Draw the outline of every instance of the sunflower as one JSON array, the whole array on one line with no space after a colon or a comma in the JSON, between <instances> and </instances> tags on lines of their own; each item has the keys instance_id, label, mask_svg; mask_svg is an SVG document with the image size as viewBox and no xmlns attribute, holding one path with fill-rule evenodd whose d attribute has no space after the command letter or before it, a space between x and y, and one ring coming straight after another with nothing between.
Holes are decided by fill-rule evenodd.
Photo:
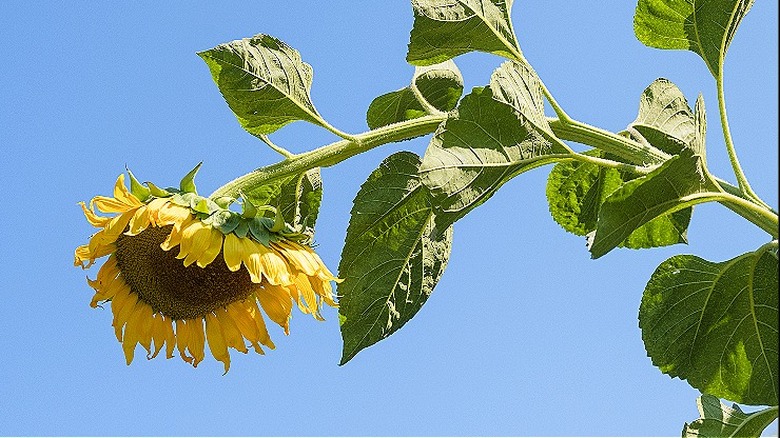
<instances>
[{"instance_id":1,"label":"sunflower","mask_svg":"<svg viewBox=\"0 0 780 438\"><path fill-rule=\"evenodd\" d=\"M229 347L247 354L247 342L258 354L264 354L263 347L274 349L261 310L288 334L293 302L303 311L321 320L322 303L335 307L330 281L338 281L308 244L309 236L293 229L277 214L273 219L263 216L271 207L257 208L245 199L243 213L238 213L196 194L192 180L197 167L182 182L182 190L161 189L150 183L142 186L130 172L131 190L126 187L124 173L117 178L112 197L96 196L88 205L80 203L88 223L100 229L88 242L75 250L75 266L89 268L97 259L108 256L93 280L88 278L87 282L95 291L91 307L110 302L115 333L123 348L127 364L132 362L137 344L142 344L148 359L155 358L166 347L166 356L171 359L176 348L182 359L196 367L204 358L206 342L215 360L223 362L226 373L230 365ZM99 212L115 216L100 216Z\"/></svg>"}]
</instances>

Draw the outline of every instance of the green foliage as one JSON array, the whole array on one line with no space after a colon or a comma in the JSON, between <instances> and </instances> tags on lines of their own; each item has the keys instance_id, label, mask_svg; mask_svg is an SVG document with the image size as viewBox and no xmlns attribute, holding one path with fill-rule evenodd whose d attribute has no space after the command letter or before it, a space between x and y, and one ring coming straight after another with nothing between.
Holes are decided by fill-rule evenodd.
<instances>
[{"instance_id":1,"label":"green foliage","mask_svg":"<svg viewBox=\"0 0 780 438\"><path fill-rule=\"evenodd\" d=\"M463 79L456 65L451 60L440 64L415 68L415 73L410 86L380 96L374 99L370 105L367 114L367 121L369 128L374 129L395 123L420 117L428 113L424 105L427 101L436 111L447 112L454 109L463 92ZM415 94L413 87L416 87L425 102L421 102Z\"/></svg>"},{"instance_id":2,"label":"green foliage","mask_svg":"<svg viewBox=\"0 0 780 438\"><path fill-rule=\"evenodd\" d=\"M602 167L591 163L571 161L555 164L548 178L546 193L550 211L553 219L567 231L577 235L584 236L595 231L602 206L609 195L626 182L634 179L640 176L626 171ZM691 218L692 208L687 208L672 213L659 216L633 230L618 246L636 249L670 245L680 243L687 243L686 231ZM614 158L607 154L594 149L587 154L605 158Z\"/></svg>"},{"instance_id":3,"label":"green foliage","mask_svg":"<svg viewBox=\"0 0 780 438\"><path fill-rule=\"evenodd\" d=\"M407 61L414 65L429 65L439 63L463 54L474 51L482 51L513 59L520 50L512 28L510 16L512 0L455 0L451 1L433 0L412 0L414 15L414 23L411 33L407 56Z\"/></svg>"},{"instance_id":4,"label":"green foliage","mask_svg":"<svg viewBox=\"0 0 780 438\"><path fill-rule=\"evenodd\" d=\"M313 72L296 51L275 38L263 35L228 43L200 53L227 102L244 128L284 156L284 160L239 178L216 191L211 197L217 204L241 192L249 205L274 205L283 219L298 229L313 228L323 193L318 167L330 166L379 145L434 133L422 159L409 151L391 155L372 173L356 195L339 268L340 317L343 346L341 365L349 361L361 350L391 335L417 314L445 270L452 240L452 224L486 201L513 177L547 164L555 164L548 179L547 197L553 219L571 233L588 236L589 252L597 259L616 247L647 248L687 242L686 233L694 204L717 201L778 239L778 214L753 193L738 163L725 112L722 72L725 54L753 0L638 0L633 24L638 40L651 47L690 50L700 55L716 79L721 125L738 188L712 175L707 168L705 142L707 123L701 94L692 110L682 92L667 79L656 79L641 95L638 114L624 132L612 133L568 117L522 54L510 20L511 0L411 0L414 18L406 60L417 67L410 86L377 97L369 106L366 119L371 131L355 135L345 134L328 124L316 111L308 96ZM647 353L658 368L707 393L699 402L702 418L685 427L685 434L704 436L756 436L777 415L778 391L777 349L778 267L777 239L757 250L718 264L689 254L670 258L658 267L644 291L639 318ZM302 154L292 154L274 145L265 135L295 120L307 120L333 132L345 139ZM475 50L510 59L494 71L487 87L477 87L461 99L464 81L451 58ZM722 405L716 396L747 404L772 405L769 409L750 414ZM594 148L584 153L575 152L564 140L578 142ZM551 105L558 118L548 118L544 105ZM279 223L263 217L269 230ZM148 185L151 196L161 189Z\"/></svg>"},{"instance_id":5,"label":"green foliage","mask_svg":"<svg viewBox=\"0 0 780 438\"><path fill-rule=\"evenodd\" d=\"M420 182L417 173L420 163L419 157L409 152L401 152L390 156L372 173L356 195L339 268L339 277L345 279L339 286L341 330L344 343L341 364L346 363L361 350L391 335L410 320L427 300L443 272L449 258L452 236L452 227L434 237L435 214L432 210L428 191Z\"/></svg>"},{"instance_id":6,"label":"green foliage","mask_svg":"<svg viewBox=\"0 0 780 438\"><path fill-rule=\"evenodd\" d=\"M722 403L718 398L708 394L704 394L696 400L701 417L690 424L685 424L682 435L685 438L693 438L697 437L708 438L733 437L757 438L770 423L778 418L778 410L777 406L764 409L748 414L744 413L736 403L730 408Z\"/></svg>"},{"instance_id":7,"label":"green foliage","mask_svg":"<svg viewBox=\"0 0 780 438\"><path fill-rule=\"evenodd\" d=\"M652 276L643 295L639 316L643 339L649 356L664 373L687 380L689 384L705 393L741 403L778 406L778 258L776 246L768 245L756 251L747 253L722 263L709 262L693 255L683 255L672 257L661 264Z\"/></svg>"},{"instance_id":8,"label":"green foliage","mask_svg":"<svg viewBox=\"0 0 780 438\"><path fill-rule=\"evenodd\" d=\"M197 53L208 65L214 80L223 96L243 128L255 135L270 134L288 123L298 120L303 120L323 126L326 124L315 108L310 98L310 91L313 73L311 66L302 61L298 52L283 42L273 37L261 34L253 37L234 41Z\"/></svg>"},{"instance_id":9,"label":"green foliage","mask_svg":"<svg viewBox=\"0 0 780 438\"><path fill-rule=\"evenodd\" d=\"M741 21L753 5L754 0L639 0L634 19L634 28L637 38L648 46L663 49L688 49L700 55L714 77L719 77L727 50Z\"/></svg>"}]
</instances>

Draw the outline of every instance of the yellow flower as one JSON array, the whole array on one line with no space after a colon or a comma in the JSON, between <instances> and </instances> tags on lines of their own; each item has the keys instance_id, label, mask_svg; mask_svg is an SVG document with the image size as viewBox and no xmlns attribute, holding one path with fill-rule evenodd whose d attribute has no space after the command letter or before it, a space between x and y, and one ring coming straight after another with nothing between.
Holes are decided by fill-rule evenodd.
<instances>
[{"instance_id":1,"label":"yellow flower","mask_svg":"<svg viewBox=\"0 0 780 438\"><path fill-rule=\"evenodd\" d=\"M137 343L143 345L149 359L156 357L165 345L167 358L172 357L176 348L184 360L196 367L203 357L206 342L215 359L223 362L226 373L230 364L229 348L247 353L247 341L257 353L264 354L262 346L274 349L260 309L288 335L293 301L304 312L322 320L320 310L323 303L335 306L330 281L338 281L308 245L286 237L273 226L267 226L270 219L242 217L191 193L141 196L142 200L126 188L123 175L119 175L112 197L96 196L88 206L80 204L89 223L100 229L88 242L75 250L75 265L88 269L98 258L109 256L93 280L87 281L95 291L91 307L110 300L116 337L122 345L128 366L132 362ZM117 214L109 217L98 215L96 211ZM190 206L198 203L211 206L207 209Z\"/></svg>"}]
</instances>

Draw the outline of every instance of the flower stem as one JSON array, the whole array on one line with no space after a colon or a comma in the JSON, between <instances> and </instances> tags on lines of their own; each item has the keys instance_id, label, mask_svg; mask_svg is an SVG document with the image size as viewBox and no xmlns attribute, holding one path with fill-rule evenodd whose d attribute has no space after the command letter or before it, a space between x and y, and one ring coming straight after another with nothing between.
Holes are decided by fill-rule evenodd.
<instances>
[{"instance_id":1,"label":"flower stem","mask_svg":"<svg viewBox=\"0 0 780 438\"><path fill-rule=\"evenodd\" d=\"M257 169L230 182L215 190L209 197L215 199L226 196L235 198L239 196L239 191L248 192L273 180L299 174L313 168L332 166L353 156L384 144L406 140L431 133L448 117L444 114L439 115L430 115L382 127L360 134L355 135L350 139L341 140L295 156L274 164Z\"/></svg>"}]
</instances>

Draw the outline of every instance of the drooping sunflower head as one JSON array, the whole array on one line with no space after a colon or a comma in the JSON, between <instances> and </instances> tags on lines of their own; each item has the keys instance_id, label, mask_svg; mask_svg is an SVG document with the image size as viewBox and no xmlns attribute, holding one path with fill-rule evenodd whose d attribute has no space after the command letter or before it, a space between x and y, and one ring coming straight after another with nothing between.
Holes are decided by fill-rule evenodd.
<instances>
[{"instance_id":1,"label":"drooping sunflower head","mask_svg":"<svg viewBox=\"0 0 780 438\"><path fill-rule=\"evenodd\" d=\"M229 347L246 353L250 344L257 353L264 354L263 346L274 349L260 309L287 334L293 305L321 320L322 303L335 306L330 281L338 281L308 244L311 236L285 223L278 211L272 219L263 214L276 210L267 206L258 208L245 199L243 213L231 211L228 206L197 195L193 181L198 166L182 180L181 189L161 189L150 183L142 185L130 174L130 190L126 187L124 173L117 180L112 197L96 196L88 205L80 204L89 223L99 229L86 244L75 250L75 265L87 269L98 259L107 256L95 279L87 281L95 291L91 307L110 301L116 337L122 345L128 366L132 361L137 344L141 344L150 359L157 356L165 345L167 358L172 357L176 348L182 359L195 366L204 358L206 342L214 358L224 363L226 373L230 364Z\"/></svg>"}]
</instances>

